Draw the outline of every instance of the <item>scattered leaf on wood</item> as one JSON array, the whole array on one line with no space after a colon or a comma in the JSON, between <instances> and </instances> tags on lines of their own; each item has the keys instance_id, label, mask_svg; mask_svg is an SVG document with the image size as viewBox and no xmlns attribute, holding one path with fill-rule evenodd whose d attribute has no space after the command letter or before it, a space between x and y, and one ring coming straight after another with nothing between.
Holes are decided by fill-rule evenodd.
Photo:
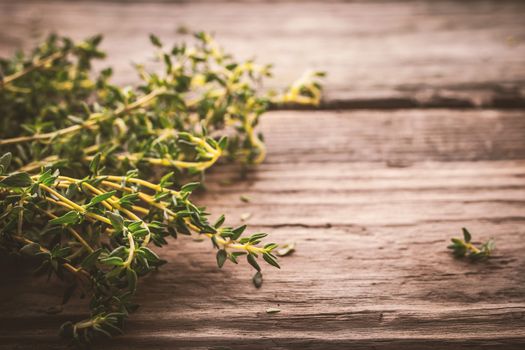
<instances>
[{"instance_id":1,"label":"scattered leaf on wood","mask_svg":"<svg viewBox=\"0 0 525 350\"><path fill-rule=\"evenodd\" d=\"M295 250L295 242L290 242L280 246L279 245L279 249L276 250L276 255L281 257L292 254Z\"/></svg>"},{"instance_id":2,"label":"scattered leaf on wood","mask_svg":"<svg viewBox=\"0 0 525 350\"><path fill-rule=\"evenodd\" d=\"M267 310L266 308L266 313L271 314L279 313L281 310L278 308L268 308Z\"/></svg>"},{"instance_id":3,"label":"scattered leaf on wood","mask_svg":"<svg viewBox=\"0 0 525 350\"><path fill-rule=\"evenodd\" d=\"M261 272L257 271L254 275L252 279L253 283L256 288L260 288L262 286L263 282L263 276Z\"/></svg>"}]
</instances>

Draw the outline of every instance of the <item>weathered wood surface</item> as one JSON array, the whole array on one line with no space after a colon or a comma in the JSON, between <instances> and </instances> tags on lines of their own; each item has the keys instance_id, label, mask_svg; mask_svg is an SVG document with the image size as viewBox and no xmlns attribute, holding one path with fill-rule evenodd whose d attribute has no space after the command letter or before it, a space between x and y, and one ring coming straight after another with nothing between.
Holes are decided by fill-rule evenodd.
<instances>
[{"instance_id":1,"label":"weathered wood surface","mask_svg":"<svg viewBox=\"0 0 525 350\"><path fill-rule=\"evenodd\" d=\"M525 345L525 114L523 109L501 111L497 109L414 109L397 110L319 111L278 111L263 116L261 127L270 150L266 162L241 177L238 167L222 165L207 175L207 191L194 198L215 213L225 213L232 224L240 223L242 214L252 214L248 221L253 231L267 231L276 242L296 241L298 251L282 260L282 270L265 268L263 288L257 290L252 284L250 267L228 265L219 271L210 244L181 239L160 252L170 263L141 283L138 298L142 308L127 321L125 337L99 344L96 348L155 349L194 348L273 349L302 348L307 349L378 348L434 349L451 348L522 349ZM275 63L277 79L271 84L281 87L308 68L327 69L327 106L378 108L440 106L464 107L483 106L502 107L523 106L525 90L525 3L517 1L448 1L300 2L229 2L165 3L41 2L0 1L0 55L11 53L16 47L28 47L50 29L79 38L98 32L106 33L105 45L120 82L136 81L127 62L147 60L151 53L146 34L156 32L167 42L181 38L175 31L180 26L214 31L222 44L239 55ZM0 293L0 349L61 349L65 346L56 336L57 327L66 320L84 318L84 301L75 300L56 315L48 307L61 304L61 285L32 280L29 273L12 273L3 266ZM459 235L462 226L470 228L476 240L496 239L497 249L492 260L475 264L453 258L446 248L450 237ZM270 316L265 309L276 306L283 311ZM248 204L240 200L241 194L252 198Z\"/></svg>"},{"instance_id":2,"label":"weathered wood surface","mask_svg":"<svg viewBox=\"0 0 525 350\"><path fill-rule=\"evenodd\" d=\"M243 349L266 348L391 348L522 348L525 343L525 160L525 138L513 138L513 132L524 134L525 120L522 112L432 110L426 114L410 109L396 112L273 112L263 118L262 130L268 135L269 156L267 162L249 173L240 182L238 168L231 166L220 166L208 176L208 191L196 198L214 213L225 212L233 223L240 223L241 214L252 213L248 222L252 230L267 231L277 242L296 241L298 251L282 260L282 270L265 268L263 287L258 290L251 284L251 269L230 265L219 271L210 243L197 243L184 238L160 252L170 261L159 273L142 282L138 298L143 306L127 323L128 334L116 340L119 348L211 348L221 346ZM61 348L55 329L66 319L82 317L84 309L79 301L67 306L60 315L46 315L47 307L60 303L59 288L53 284L47 288L27 277L11 276L0 291L0 344L5 348L30 349L37 343L43 348ZM498 249L489 261L475 264L453 258L446 248L448 238L460 235L461 226L467 226L479 240L495 238ZM279 314L267 315L265 309L276 306L282 310ZM251 203L242 203L240 195L250 196ZM109 349L117 344L109 342L100 345ZM314 132L316 124L325 126L321 132ZM232 184L218 184L230 179Z\"/></svg>"},{"instance_id":3,"label":"weathered wood surface","mask_svg":"<svg viewBox=\"0 0 525 350\"><path fill-rule=\"evenodd\" d=\"M525 1L382 1L328 2L294 1L290 2L232 1L148 3L45 1L2 0L0 4L0 54L5 55L21 47L28 48L51 30L80 39L100 32L106 35L104 46L109 52L108 65L117 66L118 81L129 83L136 79L131 62L147 62L152 52L147 36L151 32L156 33L167 43L185 38L176 32L181 26L193 31L204 30L213 32L221 44L242 58L255 57L263 63L275 63L276 80L271 85L281 87L294 80L307 69L327 70L326 105L346 107L468 107L477 106L508 107L525 106Z\"/></svg>"}]
</instances>

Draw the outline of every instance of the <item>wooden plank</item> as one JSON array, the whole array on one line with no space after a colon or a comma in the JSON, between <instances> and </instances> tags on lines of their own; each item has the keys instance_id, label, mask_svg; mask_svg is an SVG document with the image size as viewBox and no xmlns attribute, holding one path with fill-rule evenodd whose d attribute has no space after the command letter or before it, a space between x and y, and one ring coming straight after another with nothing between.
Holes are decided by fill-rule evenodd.
<instances>
[{"instance_id":1,"label":"wooden plank","mask_svg":"<svg viewBox=\"0 0 525 350\"><path fill-rule=\"evenodd\" d=\"M521 349L525 343L525 228L525 144L513 139L513 130L522 131L524 121L519 112L486 111L477 113L441 110L429 112L425 118L415 111L383 112L274 112L263 117L262 129L268 136L269 156L267 162L247 172L245 180L222 186L220 181L240 179L240 169L225 164L208 175L208 191L194 198L215 213L226 213L230 223L239 224L243 213L253 213L248 223L253 231L268 231L276 242L296 241L298 251L281 259L282 270L265 268L263 287L257 291L250 281L252 273L246 264L218 269L210 243L198 243L183 238L159 252L170 263L141 283L137 298L142 306L126 325L127 334L111 342L98 343L97 348L155 349L228 347L238 349L294 348L315 349L366 348L397 349L479 348L494 349ZM39 348L60 349L64 346L55 336L57 327L65 320L82 318L86 307L77 299L58 315L48 315L48 307L61 303L60 288L55 281L45 288L26 274L10 273L4 279L0 294L0 349L32 349L38 343ZM471 230L476 240L495 239L497 246L494 257L485 262L475 263L454 259L446 248L450 237L459 236L463 225ZM406 138L398 137L401 132L418 140L412 154L395 151L405 147ZM485 144L476 140L489 139L498 151L491 156L484 156ZM388 159L400 154L409 158L410 164L389 164ZM283 311L273 315L265 314L268 307L278 307ZM490 127L501 130L501 136L488 132ZM239 199L242 193L252 200L246 204ZM313 132L317 125L323 125L323 132ZM385 140L388 152L379 146ZM379 127L386 123L393 128Z\"/></svg>"},{"instance_id":2,"label":"wooden plank","mask_svg":"<svg viewBox=\"0 0 525 350\"><path fill-rule=\"evenodd\" d=\"M464 111L438 110L417 110L377 111L305 112L283 112L274 117L270 116L262 121L268 146L274 153L268 162L315 162L383 161L394 167L405 166L413 162L428 160L451 161L467 161L509 159L523 159L525 143L525 113L519 110L502 113L496 110L468 110ZM311 139L316 139L315 145Z\"/></svg>"},{"instance_id":3,"label":"wooden plank","mask_svg":"<svg viewBox=\"0 0 525 350\"><path fill-rule=\"evenodd\" d=\"M137 80L130 62L148 62L152 51L146 36L151 32L157 33L166 43L182 39L176 29L182 26L194 30L205 30L215 33L221 44L241 58L256 57L260 62L275 63L276 80L270 86L283 87L308 69L326 70L329 74L326 80L326 106L353 107L471 107L475 106L510 107L525 107L525 47L524 2L492 0L463 2L457 1L423 1L277 2L272 1L147 3L44 1L32 2L0 1L0 21L3 29L0 33L0 55L10 54L16 48L33 46L45 33L52 31L81 38L100 32L106 35L104 47L109 53L108 65L115 66L118 83L131 83Z\"/></svg>"}]
</instances>

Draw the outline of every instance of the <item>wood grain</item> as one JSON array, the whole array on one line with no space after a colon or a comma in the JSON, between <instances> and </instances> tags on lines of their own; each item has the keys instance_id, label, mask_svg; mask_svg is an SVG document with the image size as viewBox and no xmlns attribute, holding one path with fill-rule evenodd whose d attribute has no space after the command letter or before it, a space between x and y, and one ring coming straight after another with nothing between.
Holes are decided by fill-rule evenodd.
<instances>
[{"instance_id":1,"label":"wood grain","mask_svg":"<svg viewBox=\"0 0 525 350\"><path fill-rule=\"evenodd\" d=\"M12 54L16 48L28 48L52 30L79 39L98 33L107 36L103 45L110 55L106 65L115 66L117 83L132 83L137 80L131 62L150 62L153 52L146 35L156 33L167 43L188 38L177 33L177 29L183 27L192 31L203 30L213 32L221 44L241 58L256 58L263 63L275 63L275 79L269 86L284 87L308 69L327 70L325 108L366 108L457 107L464 108L480 106L502 108L525 107L525 3L521 1L341 1L319 2L213 1L153 3L141 2L19 1L2 0L0 4L0 55Z\"/></svg>"},{"instance_id":2,"label":"wood grain","mask_svg":"<svg viewBox=\"0 0 525 350\"><path fill-rule=\"evenodd\" d=\"M253 231L267 231L276 242L296 241L297 252L281 259L282 270L265 268L263 287L257 291L251 282L251 271L246 264L218 269L210 243L181 239L160 252L170 263L142 282L137 298L142 306L126 325L127 334L112 342L99 343L96 348L157 349L191 348L276 349L339 349L343 348L418 349L460 348L521 349L525 343L525 147L524 138L514 140L511 130L523 130L523 114L519 112L435 110L423 115L414 110L394 112L274 112L264 116L261 128L268 136L269 156L267 162L249 171L241 182L239 168L224 164L209 174L207 191L194 198L215 213L226 213L230 223L238 224L243 213L252 213L248 223ZM7 275L0 293L0 349L32 349L38 343L40 348L60 349L64 346L55 336L57 327L65 320L82 318L85 311L82 301L76 300L57 315L49 315L48 306L60 304L60 286L54 282L44 288L26 275ZM462 226L468 227L477 241L495 238L497 246L496 254L488 261L475 264L453 258L446 248L450 237L459 236ZM412 152L404 151L406 140L398 134L412 135L415 145ZM493 156L485 156L484 136L497 151ZM281 312L273 315L265 314L268 307L279 307ZM504 136L489 133L499 124ZM390 119L393 128L377 127ZM240 201L240 195L249 196L250 203ZM324 125L323 132L315 132L317 125ZM235 180L232 184L219 184L225 180Z\"/></svg>"},{"instance_id":3,"label":"wood grain","mask_svg":"<svg viewBox=\"0 0 525 350\"><path fill-rule=\"evenodd\" d=\"M150 62L151 50L146 34L157 33L167 43L185 38L176 31L181 27L214 32L221 44L242 58L255 57L260 61L275 63L276 77L269 86L282 88L308 68L327 70L325 111L276 111L263 116L261 126L270 152L265 163L244 173L235 165L223 164L207 174L206 191L194 196L214 214L225 213L230 224L242 224L241 216L252 214L247 221L252 231L267 231L276 242L296 241L297 251L281 260L282 270L265 268L263 288L257 290L250 281L252 272L248 265L217 268L211 244L182 238L158 253L170 263L141 283L137 297L141 307L126 324L126 335L112 341L96 343L96 349L348 349L522 349L525 345L525 61L525 3L521 1L291 1L207 1L116 2L14 1L0 0L0 55L4 56L19 48L29 48L51 30L79 39L100 32L107 36L103 46L110 54L106 65L115 66L117 83L135 83L131 62ZM56 281L34 280L26 263L3 258L0 262L0 349L66 349L56 334L61 322L85 318L86 301L77 299L60 309L62 286ZM462 227L469 227L476 241L495 238L497 249L489 261L473 264L453 258L446 248L449 238L460 235ZM278 306L282 312L270 316L265 309ZM240 200L241 194L251 199L247 204Z\"/></svg>"}]
</instances>

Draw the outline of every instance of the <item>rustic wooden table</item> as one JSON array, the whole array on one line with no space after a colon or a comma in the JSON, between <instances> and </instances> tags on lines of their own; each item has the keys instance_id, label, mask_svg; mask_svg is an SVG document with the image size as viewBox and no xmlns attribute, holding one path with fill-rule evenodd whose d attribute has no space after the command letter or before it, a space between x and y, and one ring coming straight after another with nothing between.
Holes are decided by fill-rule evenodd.
<instances>
[{"instance_id":1,"label":"rustic wooden table","mask_svg":"<svg viewBox=\"0 0 525 350\"><path fill-rule=\"evenodd\" d=\"M143 349L205 348L257 349L276 348L326 349L357 348L405 349L452 348L525 349L525 3L517 1L420 1L306 2L265 1L168 3L0 1L0 55L9 55L17 48L28 48L50 30L80 38L99 32L106 34L105 45L119 83L132 83L135 78L130 63L146 61L150 52L147 34L154 31L166 42L182 39L176 28L213 31L223 45L241 57L255 56L259 61L275 63L277 78L271 86L282 86L308 68L327 70L325 102L321 111L275 111L263 116L262 125L270 152L265 163L249 172L246 178L226 186L223 180L238 180L238 168L225 164L208 174L208 191L197 199L215 213L223 212L236 224L244 213L253 214L248 221L252 229L268 231L277 242L296 241L297 252L282 259L282 270L265 269L263 287L257 291L250 281L251 269L229 265L219 271L210 246L182 239L161 252L170 262L142 284L137 298L142 306L126 325L127 335L99 344L96 348ZM81 300L65 306L61 314L49 315L48 306L61 303L60 284L52 282L46 287L32 281L28 274L5 274L0 287L0 349L61 349L64 345L56 336L57 327L65 320L82 318L85 310ZM449 237L458 236L464 225L479 239L495 238L498 248L488 262L473 264L453 258L446 248ZM282 312L269 315L264 310L277 306ZM242 194L252 198L248 204L239 200Z\"/></svg>"}]
</instances>

